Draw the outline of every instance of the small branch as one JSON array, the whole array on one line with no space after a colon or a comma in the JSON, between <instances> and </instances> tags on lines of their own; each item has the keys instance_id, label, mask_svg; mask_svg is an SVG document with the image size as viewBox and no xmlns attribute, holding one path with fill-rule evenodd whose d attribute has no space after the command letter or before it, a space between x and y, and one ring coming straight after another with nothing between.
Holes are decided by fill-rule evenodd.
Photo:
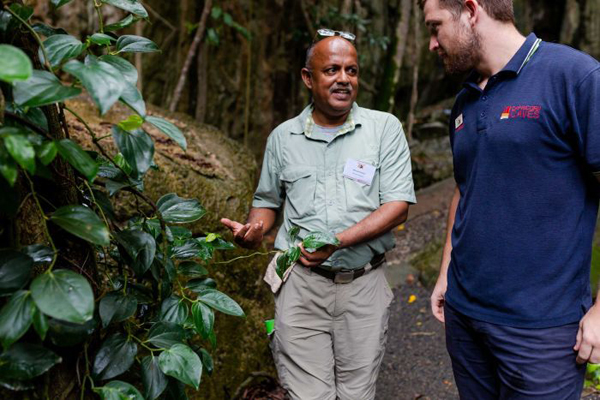
<instances>
[{"instance_id":1,"label":"small branch","mask_svg":"<svg viewBox=\"0 0 600 400\"><path fill-rule=\"evenodd\" d=\"M104 29L103 18L101 10L102 3L99 3L95 0L94 1L94 6L96 10L98 15L99 27L99 31L100 33L104 33Z\"/></svg>"},{"instance_id":2,"label":"small branch","mask_svg":"<svg viewBox=\"0 0 600 400\"><path fill-rule=\"evenodd\" d=\"M4 9L8 12L15 18L23 24L32 34L39 45L41 49L44 56L44 66L51 72L53 72L50 65L46 50L40 38L33 28L24 20L17 14L8 7L9 6L4 5Z\"/></svg>"},{"instance_id":3,"label":"small branch","mask_svg":"<svg viewBox=\"0 0 600 400\"><path fill-rule=\"evenodd\" d=\"M275 254L279 252L274 250L275 251L261 252L255 252L249 255L241 256L226 261L216 262L211 263L213 264L228 264L234 262L238 260L252 257L258 255L264 255Z\"/></svg>"},{"instance_id":4,"label":"small branch","mask_svg":"<svg viewBox=\"0 0 600 400\"><path fill-rule=\"evenodd\" d=\"M140 1L145 8L153 14L153 16L162 22L169 27L172 31L176 31L178 29L177 28L164 18L147 3L149 2L142 2Z\"/></svg>"}]
</instances>

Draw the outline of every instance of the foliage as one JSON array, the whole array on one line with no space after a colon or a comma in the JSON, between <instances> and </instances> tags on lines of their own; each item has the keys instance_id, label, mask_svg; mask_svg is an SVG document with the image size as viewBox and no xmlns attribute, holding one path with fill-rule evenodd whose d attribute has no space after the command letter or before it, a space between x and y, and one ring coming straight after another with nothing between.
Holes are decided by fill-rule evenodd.
<instances>
[{"instance_id":1,"label":"foliage","mask_svg":"<svg viewBox=\"0 0 600 400\"><path fill-rule=\"evenodd\" d=\"M280 278L282 278L286 270L291 266L300 258L301 254L300 244L296 245L296 241L300 232L299 228L295 226L288 231L288 243L291 246L278 257L277 262L276 271ZM305 250L311 253L324 246L329 245L339 245L340 243L336 236L332 233L314 231L316 232L311 232L305 236L301 243Z\"/></svg>"},{"instance_id":2,"label":"foliage","mask_svg":"<svg viewBox=\"0 0 600 400\"><path fill-rule=\"evenodd\" d=\"M38 378L62 361L57 348L78 345L83 349L85 361L81 396L90 388L102 399L154 399L164 397L166 392L183 393L180 382L198 390L203 370L211 374L214 367L209 349L216 349L215 311L243 318L244 312L232 298L218 290L215 282L207 276L214 251L232 249L233 245L213 233L196 239L184 225L202 218L207 213L197 199L184 199L171 192L154 202L143 193L144 175L153 166L154 142L143 126L150 123L186 150L186 138L175 125L161 118L146 115L144 101L136 86L138 74L134 66L121 56L125 53L159 51L157 45L147 38L114 33L149 15L138 0L101 0L94 3L99 19L99 31L80 41L65 31L40 24L30 26L31 9L16 3L0 12L0 38L13 38L18 34L33 35L39 47L39 58L45 70L33 69L34 62L20 49L10 44L0 44L0 79L7 106L6 123L0 126L0 172L12 194L32 203L39 215L45 237L42 243L11 249L0 249L0 297L3 305L0 309L0 385L11 390L33 389ZM86 91L103 115L117 102L125 103L133 113L112 128L112 138L118 151L116 155L109 154L98 137L86 121L65 105L63 101ZM38 186L45 180L52 180L59 157L75 170L75 180L59 182L75 186L80 197L78 203L55 207L39 193ZM76 143L52 133L41 107L49 105L57 110L69 112L84 125L97 150L83 149ZM69 261L68 250L57 245L57 237L67 235L77 242L86 241L93 250L96 280L84 272L84 266ZM127 222L116 221L111 199L119 191L127 191L152 207L152 214L140 212ZM116 24L104 26L101 10L105 3L126 10L130 15ZM72 0L51 0L57 9Z\"/></svg>"}]
</instances>

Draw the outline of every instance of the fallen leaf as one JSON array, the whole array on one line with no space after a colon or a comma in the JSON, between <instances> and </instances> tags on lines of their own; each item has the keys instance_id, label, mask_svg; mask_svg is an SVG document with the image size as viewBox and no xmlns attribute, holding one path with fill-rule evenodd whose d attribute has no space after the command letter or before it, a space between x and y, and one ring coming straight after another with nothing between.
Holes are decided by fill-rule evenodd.
<instances>
[{"instance_id":1,"label":"fallen leaf","mask_svg":"<svg viewBox=\"0 0 600 400\"><path fill-rule=\"evenodd\" d=\"M416 301L417 297L414 295L410 295L408 301L409 305L410 304Z\"/></svg>"},{"instance_id":2,"label":"fallen leaf","mask_svg":"<svg viewBox=\"0 0 600 400\"><path fill-rule=\"evenodd\" d=\"M403 231L405 228L405 224L402 224L398 226L397 230L399 231Z\"/></svg>"}]
</instances>

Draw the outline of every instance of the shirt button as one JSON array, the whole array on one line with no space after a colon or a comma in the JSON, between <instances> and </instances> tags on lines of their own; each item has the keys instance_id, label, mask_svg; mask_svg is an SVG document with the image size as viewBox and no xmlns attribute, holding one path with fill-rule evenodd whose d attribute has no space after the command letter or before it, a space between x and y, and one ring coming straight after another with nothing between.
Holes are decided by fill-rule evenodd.
<instances>
[{"instance_id":1,"label":"shirt button","mask_svg":"<svg viewBox=\"0 0 600 400\"><path fill-rule=\"evenodd\" d=\"M483 96L482 99L483 101L487 101L487 96Z\"/></svg>"},{"instance_id":2,"label":"shirt button","mask_svg":"<svg viewBox=\"0 0 600 400\"><path fill-rule=\"evenodd\" d=\"M482 117L485 117L485 112L483 112L479 115Z\"/></svg>"}]
</instances>

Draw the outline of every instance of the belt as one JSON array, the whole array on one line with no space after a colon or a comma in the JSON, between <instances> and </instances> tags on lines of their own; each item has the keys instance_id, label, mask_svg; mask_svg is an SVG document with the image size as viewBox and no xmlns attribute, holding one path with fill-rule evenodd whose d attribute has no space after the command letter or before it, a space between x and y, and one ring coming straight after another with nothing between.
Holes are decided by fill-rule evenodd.
<instances>
[{"instance_id":1,"label":"belt","mask_svg":"<svg viewBox=\"0 0 600 400\"><path fill-rule=\"evenodd\" d=\"M319 275L329 279L338 284L342 284L349 283L365 274L370 271L378 268L386 261L385 254L381 254L372 258L370 262L370 268L363 268L352 270L344 271L340 271L336 272L325 269L321 267L317 267L311 268L312 271Z\"/></svg>"}]
</instances>

